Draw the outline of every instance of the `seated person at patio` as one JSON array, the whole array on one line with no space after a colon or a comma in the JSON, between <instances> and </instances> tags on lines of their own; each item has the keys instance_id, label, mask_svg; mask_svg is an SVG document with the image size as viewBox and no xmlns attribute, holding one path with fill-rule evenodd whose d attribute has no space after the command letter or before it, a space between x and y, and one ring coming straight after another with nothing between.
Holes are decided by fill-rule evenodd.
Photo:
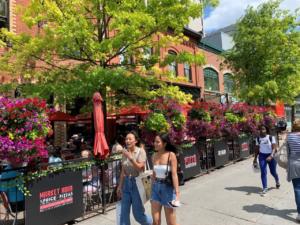
<instances>
[{"instance_id":1,"label":"seated person at patio","mask_svg":"<svg viewBox=\"0 0 300 225\"><path fill-rule=\"evenodd\" d=\"M84 192L88 192L88 193L92 192L92 193L97 191L100 184L100 182L98 174L98 169L96 166L92 166L84 169L83 168L82 174L84 186ZM87 150L83 150L81 153L81 157L86 159L91 158L92 154L91 155L91 151Z\"/></svg>"},{"instance_id":2,"label":"seated person at patio","mask_svg":"<svg viewBox=\"0 0 300 225\"><path fill-rule=\"evenodd\" d=\"M62 159L60 157L61 147L56 147L50 151L49 152L49 157L50 155L48 162L49 163L55 163L62 162Z\"/></svg>"},{"instance_id":3,"label":"seated person at patio","mask_svg":"<svg viewBox=\"0 0 300 225\"><path fill-rule=\"evenodd\" d=\"M74 143L74 141L72 138L68 140L70 141L67 142L67 148L72 151L75 151L77 147L76 146Z\"/></svg>"},{"instance_id":4,"label":"seated person at patio","mask_svg":"<svg viewBox=\"0 0 300 225\"><path fill-rule=\"evenodd\" d=\"M12 211L15 212L24 211L25 208L24 195L18 188L17 186L21 186L22 187L23 185L19 179L14 179L22 175L21 171L13 170L14 166L9 165L4 168L4 169L0 176L0 191L5 192L8 198Z\"/></svg>"},{"instance_id":5,"label":"seated person at patio","mask_svg":"<svg viewBox=\"0 0 300 225\"><path fill-rule=\"evenodd\" d=\"M123 147L122 145L124 141L124 137L122 135L118 135L113 146L112 147L111 153L114 154L118 153L122 153Z\"/></svg>"}]
</instances>

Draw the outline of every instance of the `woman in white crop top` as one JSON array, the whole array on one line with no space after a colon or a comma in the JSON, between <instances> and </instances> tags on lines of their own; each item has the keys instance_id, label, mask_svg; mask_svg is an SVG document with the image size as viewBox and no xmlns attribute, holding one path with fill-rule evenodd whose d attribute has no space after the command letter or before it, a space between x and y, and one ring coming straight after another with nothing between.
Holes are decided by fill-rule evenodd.
<instances>
[{"instance_id":1,"label":"woman in white crop top","mask_svg":"<svg viewBox=\"0 0 300 225\"><path fill-rule=\"evenodd\" d=\"M163 206L165 212L167 225L176 225L176 212L174 208L174 201L179 204L179 185L177 173L177 161L175 153L176 150L174 146L170 144L169 138L167 134L157 135L155 138L154 147L156 152L153 156L153 171L154 169L153 177L153 181L151 199L152 214L153 220L153 225L161 225L161 211ZM167 171L172 171L173 186L165 182Z\"/></svg>"}]
</instances>

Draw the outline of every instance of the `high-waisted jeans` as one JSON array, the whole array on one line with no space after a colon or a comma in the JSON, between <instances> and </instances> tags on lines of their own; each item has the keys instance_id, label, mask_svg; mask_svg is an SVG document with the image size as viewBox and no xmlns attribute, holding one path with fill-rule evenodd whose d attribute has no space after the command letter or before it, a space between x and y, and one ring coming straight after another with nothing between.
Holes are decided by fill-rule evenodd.
<instances>
[{"instance_id":1,"label":"high-waisted jeans","mask_svg":"<svg viewBox=\"0 0 300 225\"><path fill-rule=\"evenodd\" d=\"M276 167L277 163L274 158L270 161L267 161L267 158L272 154L267 154L259 153L259 164L261 171L261 178L263 189L266 189L267 187L267 165L269 165L270 173L274 178L277 185L279 183L279 179L278 175L276 171Z\"/></svg>"},{"instance_id":2,"label":"high-waisted jeans","mask_svg":"<svg viewBox=\"0 0 300 225\"><path fill-rule=\"evenodd\" d=\"M151 216L146 215L145 213L145 209L140 197L137 187L135 177L131 177L125 176L122 190L121 209L121 217L120 219L121 225L130 225L130 214L131 204L132 206L133 215L136 221L142 225L151 225L153 221Z\"/></svg>"}]
</instances>

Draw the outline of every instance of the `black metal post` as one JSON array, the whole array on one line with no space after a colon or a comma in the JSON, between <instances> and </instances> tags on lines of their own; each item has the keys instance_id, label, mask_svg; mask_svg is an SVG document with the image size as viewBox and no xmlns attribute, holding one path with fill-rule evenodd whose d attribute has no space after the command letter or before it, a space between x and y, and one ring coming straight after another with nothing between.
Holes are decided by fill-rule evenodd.
<instances>
[{"instance_id":1,"label":"black metal post","mask_svg":"<svg viewBox=\"0 0 300 225\"><path fill-rule=\"evenodd\" d=\"M102 190L102 213L104 214L106 211L106 192L105 188L106 190L105 175L105 167L103 163L102 163L100 167L101 171L101 182L102 188L101 186Z\"/></svg>"}]
</instances>

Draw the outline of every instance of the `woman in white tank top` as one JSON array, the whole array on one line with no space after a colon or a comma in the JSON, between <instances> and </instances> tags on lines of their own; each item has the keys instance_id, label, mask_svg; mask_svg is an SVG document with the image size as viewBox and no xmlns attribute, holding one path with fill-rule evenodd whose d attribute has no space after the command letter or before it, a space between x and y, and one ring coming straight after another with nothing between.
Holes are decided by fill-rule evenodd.
<instances>
[{"instance_id":1,"label":"woman in white tank top","mask_svg":"<svg viewBox=\"0 0 300 225\"><path fill-rule=\"evenodd\" d=\"M175 147L170 144L169 138L167 134L162 135L157 135L155 138L154 147L156 152L153 156L153 181L151 199L152 214L153 220L153 225L161 225L161 211L163 206L165 212L167 225L176 225L176 212L174 208L179 205L179 185L177 173L177 161L175 153ZM166 175L168 174L167 171L171 171L172 175L173 185L171 185L165 182Z\"/></svg>"}]
</instances>

